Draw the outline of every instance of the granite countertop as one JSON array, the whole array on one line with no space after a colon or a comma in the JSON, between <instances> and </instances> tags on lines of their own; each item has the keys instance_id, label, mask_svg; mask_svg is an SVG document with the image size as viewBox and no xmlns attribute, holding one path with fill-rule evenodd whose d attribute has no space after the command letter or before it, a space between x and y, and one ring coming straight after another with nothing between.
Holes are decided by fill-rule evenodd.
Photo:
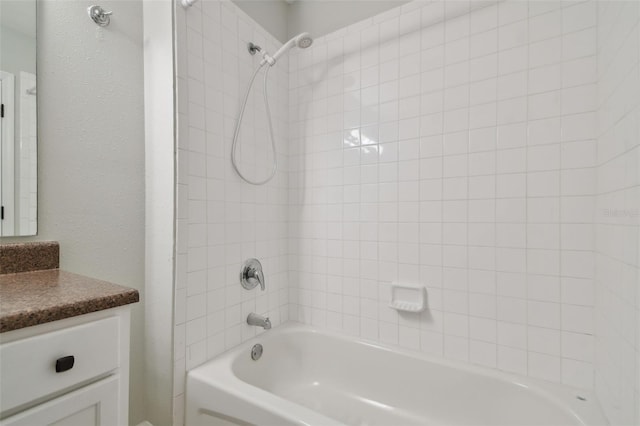
<instances>
[{"instance_id":1,"label":"granite countertop","mask_svg":"<svg viewBox=\"0 0 640 426\"><path fill-rule=\"evenodd\" d=\"M137 290L56 269L0 275L0 333L98 311L138 302L139 294Z\"/></svg>"}]
</instances>

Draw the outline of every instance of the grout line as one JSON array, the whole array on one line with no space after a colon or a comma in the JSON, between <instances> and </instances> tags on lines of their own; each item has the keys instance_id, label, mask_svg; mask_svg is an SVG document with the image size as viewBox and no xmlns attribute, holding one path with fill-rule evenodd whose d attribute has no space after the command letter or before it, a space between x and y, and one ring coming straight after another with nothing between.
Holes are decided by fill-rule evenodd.
<instances>
[{"instance_id":1,"label":"grout line","mask_svg":"<svg viewBox=\"0 0 640 426\"><path fill-rule=\"evenodd\" d=\"M469 200L470 188L469 169L470 165L469 158L469 144L471 128L471 73L470 69L471 53L471 42L472 38L471 29L471 20L470 18L468 24L469 34L467 35L468 53L468 58L466 59L467 67L467 128L466 132L467 138L465 158L466 164L466 218L465 243L466 265L466 296L466 311L467 351L466 356L469 363L474 363L471 357L471 340L470 307L470 269L469 232L470 204ZM497 103L496 105L496 122L497 120ZM470 17L472 12L467 15ZM495 12L497 15L497 7Z\"/></svg>"},{"instance_id":2,"label":"grout line","mask_svg":"<svg viewBox=\"0 0 640 426\"><path fill-rule=\"evenodd\" d=\"M444 312L445 273L444 258L445 233L444 218L445 213L444 208L444 202L441 202L440 209L441 236L440 251L440 272L441 278L440 289L440 303ZM445 116L444 112L445 104L445 98L446 74L442 71L442 96L441 103L442 107L440 136L441 152L440 156L441 162L441 170L443 175L445 165L444 158L445 146L444 148L445 139L444 135L445 131ZM441 324L441 357L447 358L446 349L445 321L443 312ZM441 184L440 193L440 197L444 197L444 179L442 175L440 178ZM442 23L443 40L446 41L446 32L447 20ZM443 60L442 65L443 70L446 63L446 50L443 46L442 53Z\"/></svg>"}]
</instances>

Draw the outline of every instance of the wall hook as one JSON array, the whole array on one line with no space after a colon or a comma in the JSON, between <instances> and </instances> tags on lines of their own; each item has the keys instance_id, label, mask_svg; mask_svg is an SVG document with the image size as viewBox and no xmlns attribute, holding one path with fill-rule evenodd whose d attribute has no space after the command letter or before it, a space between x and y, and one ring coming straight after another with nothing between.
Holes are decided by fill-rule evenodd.
<instances>
[{"instance_id":1,"label":"wall hook","mask_svg":"<svg viewBox=\"0 0 640 426\"><path fill-rule=\"evenodd\" d=\"M98 25L102 27L108 26L110 22L110 16L114 12L110 11L106 11L101 7L97 5L91 5L87 10L89 17Z\"/></svg>"}]
</instances>

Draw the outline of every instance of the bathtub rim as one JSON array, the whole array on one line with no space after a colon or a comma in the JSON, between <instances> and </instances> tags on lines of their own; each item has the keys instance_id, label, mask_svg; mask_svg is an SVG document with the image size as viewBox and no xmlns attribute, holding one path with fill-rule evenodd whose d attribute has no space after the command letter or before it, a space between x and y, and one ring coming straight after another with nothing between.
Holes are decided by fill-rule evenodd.
<instances>
[{"instance_id":1,"label":"bathtub rim","mask_svg":"<svg viewBox=\"0 0 640 426\"><path fill-rule=\"evenodd\" d=\"M263 409L272 411L293 421L296 417L291 413L312 417L326 425L344 425L334 419L330 418L246 381L235 374L234 365L240 356L249 355L252 346L257 343L268 345L274 336L301 333L322 335L351 344L356 344L400 355L481 376L506 382L516 386L525 388L563 411L584 426L610 425L604 414L594 391L582 389L566 385L529 377L475 364L438 357L430 354L370 340L357 336L353 336L292 321L288 321L268 331L261 332L254 337L224 352L187 372L185 391L188 405L188 389L190 381L196 380L237 397L249 399L257 406ZM586 401L578 400L578 396L585 397Z\"/></svg>"}]
</instances>

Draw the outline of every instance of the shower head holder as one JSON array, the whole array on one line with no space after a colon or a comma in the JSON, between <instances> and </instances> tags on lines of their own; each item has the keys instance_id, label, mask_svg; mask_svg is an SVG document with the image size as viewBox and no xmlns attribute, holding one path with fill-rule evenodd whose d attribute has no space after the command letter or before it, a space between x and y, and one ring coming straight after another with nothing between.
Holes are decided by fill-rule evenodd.
<instances>
[{"instance_id":1,"label":"shower head holder","mask_svg":"<svg viewBox=\"0 0 640 426\"><path fill-rule=\"evenodd\" d=\"M252 42L248 42L250 43L247 43L247 49L248 51L252 56L259 52L262 52L262 48Z\"/></svg>"}]
</instances>

